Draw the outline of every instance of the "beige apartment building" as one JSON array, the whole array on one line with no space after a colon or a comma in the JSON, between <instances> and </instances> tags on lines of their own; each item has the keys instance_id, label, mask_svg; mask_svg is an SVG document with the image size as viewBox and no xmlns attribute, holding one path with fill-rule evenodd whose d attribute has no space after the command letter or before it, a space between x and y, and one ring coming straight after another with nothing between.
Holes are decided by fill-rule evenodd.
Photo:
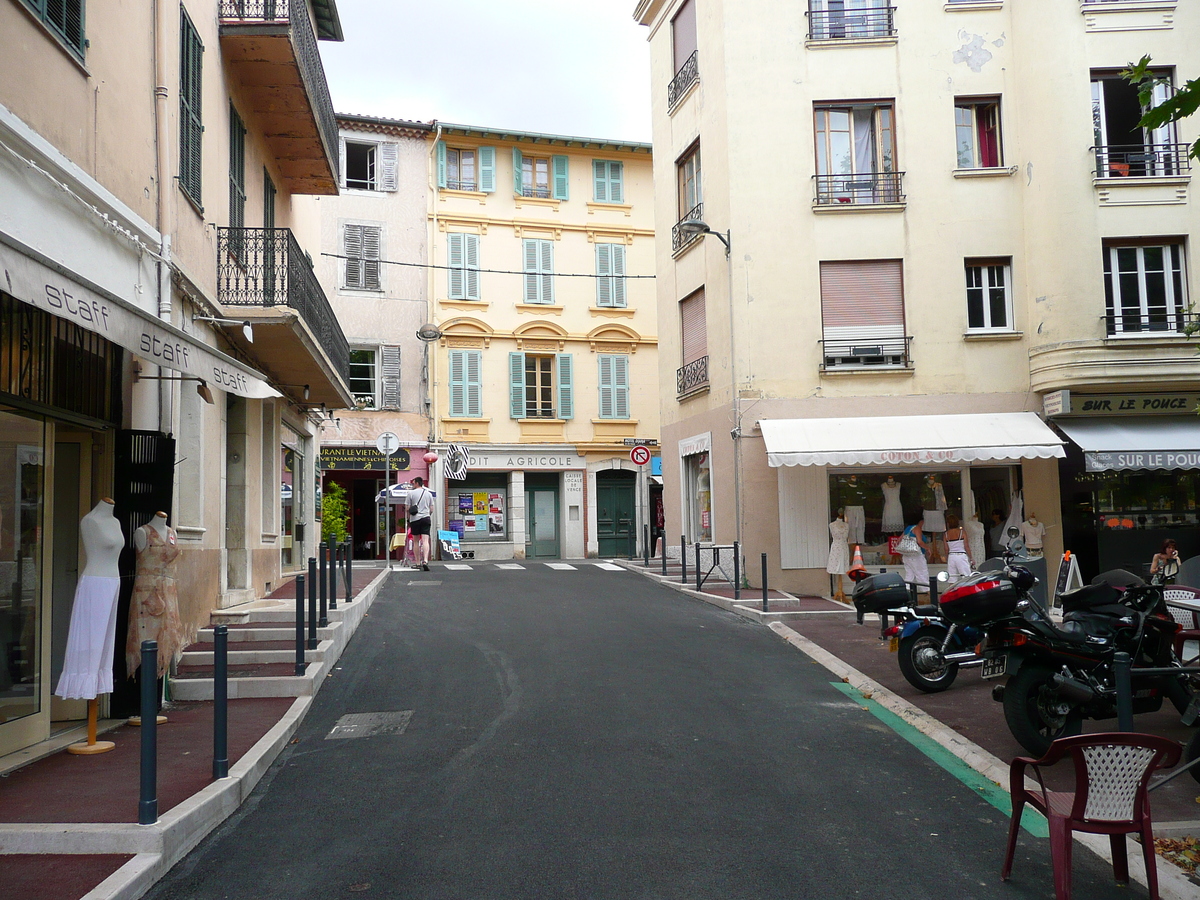
<instances>
[{"instance_id":1,"label":"beige apartment building","mask_svg":"<svg viewBox=\"0 0 1200 900\"><path fill-rule=\"evenodd\" d=\"M116 17L99 2L3 0L0 9L0 421L0 573L6 594L0 619L0 754L38 743L84 714L84 702L53 698L82 564L79 518L111 497L126 540L120 573L133 575L133 531L161 511L167 513L180 553L175 564L181 617L187 631L208 623L211 610L265 595L287 573L301 569L318 541L317 426L322 409L349 406L348 345L308 260L317 236L298 233L292 198L338 191L338 135L316 41L342 39L334 0L190 0L126 5ZM123 652L133 578L124 577L119 595L114 674L116 689L100 714L127 715L137 688L125 676Z\"/></svg>"},{"instance_id":2,"label":"beige apartment building","mask_svg":"<svg viewBox=\"0 0 1200 900\"><path fill-rule=\"evenodd\" d=\"M1188 257L1198 220L1185 144L1196 138L1196 121L1152 132L1141 128L1137 93L1118 76L1124 66L1149 52L1169 88L1195 76L1200 9L1170 0L1089 0L1058 4L960 0L935 3L811 0L767 4L736 0L641 0L634 13L651 41L655 166L663 449L667 532L690 541L741 542L748 558L767 552L772 582L793 591L828 593L829 523L841 510L871 569L893 561L888 540L923 517L935 532L949 513L990 526L992 511L1041 522L1051 578L1064 548L1077 553L1087 577L1103 562L1141 571L1164 538L1175 537L1186 557L1200 552L1198 517L1200 368L1184 331L1198 284Z\"/></svg>"}]
</instances>

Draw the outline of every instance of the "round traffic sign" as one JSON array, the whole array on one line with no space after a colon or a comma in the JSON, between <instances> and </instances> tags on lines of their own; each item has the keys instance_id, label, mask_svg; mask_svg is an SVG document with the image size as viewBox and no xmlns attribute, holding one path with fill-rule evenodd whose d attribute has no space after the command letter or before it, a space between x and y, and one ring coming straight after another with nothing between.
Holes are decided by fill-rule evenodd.
<instances>
[{"instance_id":1,"label":"round traffic sign","mask_svg":"<svg viewBox=\"0 0 1200 900\"><path fill-rule=\"evenodd\" d=\"M376 443L377 450L382 454L389 455L399 449L400 444L398 436L394 433L390 432L384 432L378 436Z\"/></svg>"},{"instance_id":2,"label":"round traffic sign","mask_svg":"<svg viewBox=\"0 0 1200 900\"><path fill-rule=\"evenodd\" d=\"M631 460L636 464L640 466L647 464L651 458L650 450L644 446L637 446L631 449L630 456Z\"/></svg>"}]
</instances>

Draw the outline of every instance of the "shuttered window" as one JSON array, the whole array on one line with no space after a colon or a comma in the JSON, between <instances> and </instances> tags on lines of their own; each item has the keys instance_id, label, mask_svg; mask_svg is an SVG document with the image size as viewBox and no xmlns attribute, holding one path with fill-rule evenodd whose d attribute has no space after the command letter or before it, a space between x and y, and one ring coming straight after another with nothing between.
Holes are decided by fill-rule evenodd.
<instances>
[{"instance_id":1,"label":"shuttered window","mask_svg":"<svg viewBox=\"0 0 1200 900\"><path fill-rule=\"evenodd\" d=\"M573 358L571 354L542 355L511 352L509 357L510 401L510 417L515 419L528 418L548 418L573 419Z\"/></svg>"},{"instance_id":2,"label":"shuttered window","mask_svg":"<svg viewBox=\"0 0 1200 900\"><path fill-rule=\"evenodd\" d=\"M626 308L625 260L625 246L620 244L596 244L596 267L597 306L604 308Z\"/></svg>"},{"instance_id":3,"label":"shuttered window","mask_svg":"<svg viewBox=\"0 0 1200 900\"><path fill-rule=\"evenodd\" d=\"M697 50L697 37L695 0L688 0L681 7L672 22L672 33L674 68L676 74Z\"/></svg>"},{"instance_id":4,"label":"shuttered window","mask_svg":"<svg viewBox=\"0 0 1200 900\"><path fill-rule=\"evenodd\" d=\"M520 150L514 147L513 152L514 180L514 193L519 196L564 200L569 199L569 158L564 155L557 155L549 158L524 156Z\"/></svg>"},{"instance_id":5,"label":"shuttered window","mask_svg":"<svg viewBox=\"0 0 1200 900\"><path fill-rule=\"evenodd\" d=\"M349 141L342 139L341 144L341 186L349 189L394 192L398 190L398 144L393 142Z\"/></svg>"},{"instance_id":6,"label":"shuttered window","mask_svg":"<svg viewBox=\"0 0 1200 900\"><path fill-rule=\"evenodd\" d=\"M820 272L825 365L907 364L903 291L902 260L822 261Z\"/></svg>"},{"instance_id":7,"label":"shuttered window","mask_svg":"<svg viewBox=\"0 0 1200 900\"><path fill-rule=\"evenodd\" d=\"M598 160L593 161L594 201L604 203L623 203L623 163L618 161Z\"/></svg>"},{"instance_id":8,"label":"shuttered window","mask_svg":"<svg viewBox=\"0 0 1200 900\"><path fill-rule=\"evenodd\" d=\"M437 183L439 188L490 193L495 191L495 147L485 146L472 149L449 148L444 141L439 141L436 147L437 159ZM517 161L519 151L514 150L518 183L522 165Z\"/></svg>"},{"instance_id":9,"label":"shuttered window","mask_svg":"<svg viewBox=\"0 0 1200 900\"><path fill-rule=\"evenodd\" d=\"M629 388L628 381L629 359L628 355L613 355L603 354L598 356L599 366L599 417L606 419L629 419Z\"/></svg>"},{"instance_id":10,"label":"shuttered window","mask_svg":"<svg viewBox=\"0 0 1200 900\"><path fill-rule=\"evenodd\" d=\"M524 259L524 299L527 304L554 304L553 267L553 241L538 239L525 239L523 243Z\"/></svg>"},{"instance_id":11,"label":"shuttered window","mask_svg":"<svg viewBox=\"0 0 1200 900\"><path fill-rule=\"evenodd\" d=\"M82 59L87 47L84 28L84 0L25 0L25 5L57 35L61 38L74 53Z\"/></svg>"},{"instance_id":12,"label":"shuttered window","mask_svg":"<svg viewBox=\"0 0 1200 900\"><path fill-rule=\"evenodd\" d=\"M680 301L680 314L682 334L682 363L686 365L707 356L707 339L705 297L703 288Z\"/></svg>"},{"instance_id":13,"label":"shuttered window","mask_svg":"<svg viewBox=\"0 0 1200 900\"><path fill-rule=\"evenodd\" d=\"M454 417L482 418L482 386L481 371L482 353L477 350L449 350L449 416Z\"/></svg>"},{"instance_id":14,"label":"shuttered window","mask_svg":"<svg viewBox=\"0 0 1200 900\"><path fill-rule=\"evenodd\" d=\"M351 349L349 360L349 387L357 409L376 409L379 405L377 393L377 352L373 349Z\"/></svg>"},{"instance_id":15,"label":"shuttered window","mask_svg":"<svg viewBox=\"0 0 1200 900\"><path fill-rule=\"evenodd\" d=\"M201 205L202 167L202 71L203 45L193 23L181 6L180 94L180 142L179 183L181 188L197 205Z\"/></svg>"},{"instance_id":16,"label":"shuttered window","mask_svg":"<svg viewBox=\"0 0 1200 900\"><path fill-rule=\"evenodd\" d=\"M462 233L447 233L448 255L449 299L460 300L480 300L479 263L479 235Z\"/></svg>"},{"instance_id":17,"label":"shuttered window","mask_svg":"<svg viewBox=\"0 0 1200 900\"><path fill-rule=\"evenodd\" d=\"M349 289L371 290L376 291L381 290L380 266L381 252L381 226L345 224L343 234L343 253L345 257L345 278L343 286Z\"/></svg>"},{"instance_id":18,"label":"shuttered window","mask_svg":"<svg viewBox=\"0 0 1200 900\"><path fill-rule=\"evenodd\" d=\"M383 409L396 410L401 409L401 347L392 345L385 345L380 349L381 365L381 405Z\"/></svg>"},{"instance_id":19,"label":"shuttered window","mask_svg":"<svg viewBox=\"0 0 1200 900\"><path fill-rule=\"evenodd\" d=\"M231 104L230 109L229 192L229 227L239 229L244 228L246 195L245 178L245 145L246 129L235 108Z\"/></svg>"}]
</instances>

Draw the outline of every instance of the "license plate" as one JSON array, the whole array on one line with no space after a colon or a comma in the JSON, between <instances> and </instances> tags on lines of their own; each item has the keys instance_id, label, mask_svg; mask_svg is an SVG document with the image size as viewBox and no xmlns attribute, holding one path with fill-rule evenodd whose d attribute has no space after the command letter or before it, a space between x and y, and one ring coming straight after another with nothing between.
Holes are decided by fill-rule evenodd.
<instances>
[{"instance_id":1,"label":"license plate","mask_svg":"<svg viewBox=\"0 0 1200 900\"><path fill-rule=\"evenodd\" d=\"M985 658L982 666L982 670L981 674L983 679L997 678L1008 674L1008 654L1002 654L994 657Z\"/></svg>"},{"instance_id":2,"label":"license plate","mask_svg":"<svg viewBox=\"0 0 1200 900\"><path fill-rule=\"evenodd\" d=\"M889 639L889 651L893 653L898 652L900 641L899 637L894 636Z\"/></svg>"}]
</instances>

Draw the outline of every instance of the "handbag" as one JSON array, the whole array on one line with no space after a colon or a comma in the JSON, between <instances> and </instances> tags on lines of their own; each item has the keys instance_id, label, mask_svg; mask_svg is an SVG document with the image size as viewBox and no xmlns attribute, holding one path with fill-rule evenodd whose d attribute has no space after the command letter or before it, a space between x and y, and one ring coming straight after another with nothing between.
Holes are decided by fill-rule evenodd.
<instances>
[{"instance_id":1,"label":"handbag","mask_svg":"<svg viewBox=\"0 0 1200 900\"><path fill-rule=\"evenodd\" d=\"M922 548L914 535L906 532L896 544L896 549L902 554L913 554L922 552Z\"/></svg>"}]
</instances>

